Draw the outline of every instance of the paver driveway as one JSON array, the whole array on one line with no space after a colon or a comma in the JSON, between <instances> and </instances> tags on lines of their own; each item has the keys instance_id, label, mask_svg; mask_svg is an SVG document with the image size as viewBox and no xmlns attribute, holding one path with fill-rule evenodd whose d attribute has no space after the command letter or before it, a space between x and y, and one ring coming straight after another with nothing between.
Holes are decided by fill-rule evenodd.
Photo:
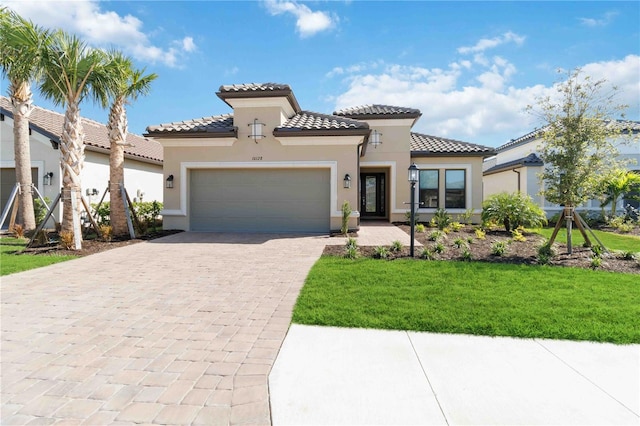
<instances>
[{"instance_id":1,"label":"paver driveway","mask_svg":"<svg viewBox=\"0 0 640 426\"><path fill-rule=\"evenodd\" d=\"M199 233L183 233L153 241L132 245L87 257L5 277L1 280L1 352L2 424L123 424L144 423L167 424L269 424L270 420L267 378L290 322L292 307L309 269L321 254L328 237L304 237Z\"/></svg>"}]
</instances>

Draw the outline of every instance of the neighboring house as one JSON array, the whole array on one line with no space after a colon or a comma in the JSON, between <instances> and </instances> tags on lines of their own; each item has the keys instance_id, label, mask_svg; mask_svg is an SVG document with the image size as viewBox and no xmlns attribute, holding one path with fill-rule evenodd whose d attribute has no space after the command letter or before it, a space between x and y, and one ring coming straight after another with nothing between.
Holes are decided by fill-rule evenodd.
<instances>
[{"instance_id":1,"label":"neighboring house","mask_svg":"<svg viewBox=\"0 0 640 426\"><path fill-rule=\"evenodd\" d=\"M544 164L539 155L539 148L543 141L540 136L540 130L536 130L509 142L497 148L497 154L485 160L483 176L485 198L495 193L520 191L528 195L551 216L561 211L562 207L548 202L540 195L541 183L538 176L543 170ZM630 121L618 121L616 123L626 135L621 136L617 145L621 159L627 159L632 160L627 169L640 172L640 146L637 137L640 132L640 122ZM590 200L584 206L579 206L577 210L601 211L600 201L596 200ZM638 202L631 200L619 200L619 208L630 204L637 207ZM630 133L633 139L629 142L628 137Z\"/></svg>"},{"instance_id":2,"label":"neighboring house","mask_svg":"<svg viewBox=\"0 0 640 426\"><path fill-rule=\"evenodd\" d=\"M492 148L410 132L412 127L421 114L418 109L373 105L339 110L330 115L301 110L289 85L268 83L221 86L216 95L233 109L233 113L147 127L147 134L160 142L165 150L164 172L166 183L163 217L165 228L202 231L279 232L309 232L324 233L341 229L341 207L346 200L354 211L350 220L350 229L357 229L361 219L379 219L393 222L406 220L405 213L409 210L410 186L407 180L409 166L414 161L421 170L421 179L416 188L417 199L424 203L418 210L421 220L428 220L438 206L454 214L473 209L479 216L482 200L482 158L495 154Z\"/></svg>"},{"instance_id":3,"label":"neighboring house","mask_svg":"<svg viewBox=\"0 0 640 426\"><path fill-rule=\"evenodd\" d=\"M32 181L42 195L53 200L61 190L61 173L59 144L65 115L35 106L29 118L30 140L30 149L32 169ZM162 201L163 193L162 163L163 153L161 145L153 140L129 133L126 142L132 145L125 148L125 185L131 198ZM108 186L109 176L109 142L106 125L84 118L82 120L85 136L85 164L81 175L83 196L91 203L98 203ZM15 183L14 143L12 106L8 98L0 96L0 122L1 210L5 207ZM60 219L59 208L55 216ZM110 199L107 193L105 200Z\"/></svg>"}]
</instances>

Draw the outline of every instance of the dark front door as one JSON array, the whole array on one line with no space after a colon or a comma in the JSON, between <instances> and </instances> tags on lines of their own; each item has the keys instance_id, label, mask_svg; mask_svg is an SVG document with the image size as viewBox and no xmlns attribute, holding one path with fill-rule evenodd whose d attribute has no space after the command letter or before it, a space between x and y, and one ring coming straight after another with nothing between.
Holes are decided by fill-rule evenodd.
<instances>
[{"instance_id":1,"label":"dark front door","mask_svg":"<svg viewBox=\"0 0 640 426\"><path fill-rule=\"evenodd\" d=\"M386 191L385 182L385 173L361 173L360 177L361 185L361 198L360 213L362 217L386 217L385 204L386 203L385 196Z\"/></svg>"}]
</instances>

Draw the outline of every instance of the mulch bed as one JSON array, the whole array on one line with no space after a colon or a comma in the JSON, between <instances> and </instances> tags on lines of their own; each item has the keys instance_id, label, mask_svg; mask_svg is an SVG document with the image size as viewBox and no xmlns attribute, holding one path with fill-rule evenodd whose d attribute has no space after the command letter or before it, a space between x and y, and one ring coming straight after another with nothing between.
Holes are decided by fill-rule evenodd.
<instances>
[{"instance_id":1,"label":"mulch bed","mask_svg":"<svg viewBox=\"0 0 640 426\"><path fill-rule=\"evenodd\" d=\"M36 246L23 250L20 254L45 254L66 255L85 256L124 246L135 244L145 241L147 241L182 232L181 230L158 230L134 239L115 239L109 242L97 239L87 239L83 240L81 250L69 250L65 249L56 242L51 243L45 246ZM55 233L49 234L50 240L57 241L57 237Z\"/></svg>"},{"instance_id":2,"label":"mulch bed","mask_svg":"<svg viewBox=\"0 0 640 426\"><path fill-rule=\"evenodd\" d=\"M523 233L527 241L521 242L511 241L508 245L506 252L503 256L492 255L492 244L498 241L508 241L512 239L511 234L504 231L497 230L487 231L484 241L476 238L473 226L466 226L458 232L451 232L444 241L445 251L440 254L436 254L436 260L462 260L463 249L454 246L454 241L459 238L466 240L471 237L473 241L468 247L473 261L496 263L538 265L538 249L544 242L546 238L534 233ZM567 254L567 244L553 244L558 254L550 260L550 265L570 267L591 268L591 262L593 255L591 248L573 245L573 254ZM596 269L608 271L640 274L640 262L616 257L611 253L603 254L602 265ZM425 247L431 248L436 244L428 239L434 228L427 228L426 233L415 233L415 239ZM345 256L345 247L341 245L325 246L324 255ZM359 257L374 257L376 247L366 246L358 247ZM409 257L409 247L403 247L399 252L389 252L388 260ZM399 228L410 234L410 226L398 223ZM415 256L420 257L423 247L415 246Z\"/></svg>"}]
</instances>

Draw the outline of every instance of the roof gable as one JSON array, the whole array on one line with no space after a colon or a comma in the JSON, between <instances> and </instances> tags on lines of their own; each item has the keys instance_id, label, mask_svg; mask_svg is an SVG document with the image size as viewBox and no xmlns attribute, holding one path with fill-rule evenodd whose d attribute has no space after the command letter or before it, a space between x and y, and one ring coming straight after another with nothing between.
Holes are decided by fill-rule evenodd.
<instances>
[{"instance_id":1,"label":"roof gable","mask_svg":"<svg viewBox=\"0 0 640 426\"><path fill-rule=\"evenodd\" d=\"M35 106L34 107L29 117L29 127L34 130L59 143L64 123L64 115L54 111ZM127 133L127 142L131 146L125 146L125 155L144 161L148 161L158 163L163 161L163 151L162 147L158 142L132 133ZM81 118L85 137L84 142L87 149L98 151L110 150L107 126L98 122L85 118ZM0 109L3 114L13 118L13 108L9 98L2 96L0 99Z\"/></svg>"}]
</instances>

